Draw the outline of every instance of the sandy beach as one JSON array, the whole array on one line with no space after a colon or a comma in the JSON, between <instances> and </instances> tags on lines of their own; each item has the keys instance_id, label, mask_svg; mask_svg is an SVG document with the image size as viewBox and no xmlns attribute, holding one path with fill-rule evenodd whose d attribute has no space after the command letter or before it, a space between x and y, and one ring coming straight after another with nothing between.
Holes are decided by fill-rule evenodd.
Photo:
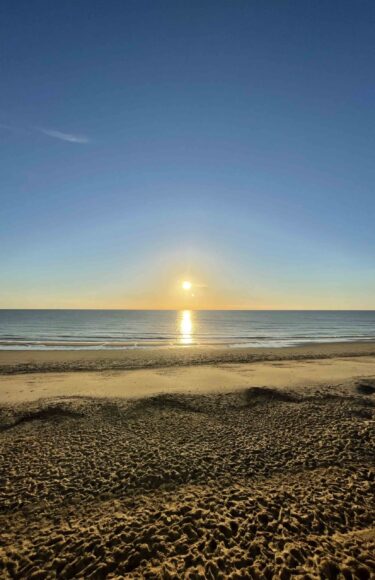
<instances>
[{"instance_id":1,"label":"sandy beach","mask_svg":"<svg viewBox=\"0 0 375 580\"><path fill-rule=\"evenodd\" d=\"M5 2L1 5L2 90L0 96L1 197L0 216L0 580L375 580L375 204L374 139L375 2L185 1Z\"/></svg>"},{"instance_id":2,"label":"sandy beach","mask_svg":"<svg viewBox=\"0 0 375 580\"><path fill-rule=\"evenodd\" d=\"M136 351L0 352L0 470L1 530L0 577L9 578L373 578L375 573L375 530L374 523L375 345L371 343L317 345L280 349L149 349Z\"/></svg>"}]
</instances>

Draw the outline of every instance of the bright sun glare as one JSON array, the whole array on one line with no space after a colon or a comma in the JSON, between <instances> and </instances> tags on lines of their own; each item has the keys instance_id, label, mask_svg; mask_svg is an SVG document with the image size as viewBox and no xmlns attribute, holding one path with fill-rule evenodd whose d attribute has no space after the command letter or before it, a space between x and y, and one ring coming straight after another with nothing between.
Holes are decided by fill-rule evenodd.
<instances>
[{"instance_id":1,"label":"bright sun glare","mask_svg":"<svg viewBox=\"0 0 375 580\"><path fill-rule=\"evenodd\" d=\"M180 340L181 344L188 345L193 343L193 327L192 312L188 310L185 310L180 313L180 319L179 323L180 329Z\"/></svg>"},{"instance_id":2,"label":"bright sun glare","mask_svg":"<svg viewBox=\"0 0 375 580\"><path fill-rule=\"evenodd\" d=\"M186 280L182 282L182 288L185 290L190 290L192 286L192 283L189 281Z\"/></svg>"}]
</instances>

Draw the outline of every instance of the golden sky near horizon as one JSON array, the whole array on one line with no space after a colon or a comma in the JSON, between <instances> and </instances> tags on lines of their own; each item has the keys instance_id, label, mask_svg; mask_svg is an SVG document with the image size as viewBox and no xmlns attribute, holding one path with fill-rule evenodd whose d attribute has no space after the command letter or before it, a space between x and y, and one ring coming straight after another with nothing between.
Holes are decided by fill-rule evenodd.
<instances>
[{"instance_id":1,"label":"golden sky near horizon","mask_svg":"<svg viewBox=\"0 0 375 580\"><path fill-rule=\"evenodd\" d=\"M373 309L375 305L371 289L354 276L343 276L337 280L337 273L333 271L333 277L329 278L329 272L319 277L312 267L301 275L299 271L292 272L273 267L269 261L259 265L254 252L248 251L245 257L223 251L219 253L213 248L207 246L187 250L179 247L162 251L151 250L140 260L135 260L131 263L126 255L114 265L109 261L107 269L93 268L92 264L81 263L79 268L67 275L68 264L55 262L53 271L47 266L30 279L27 267L18 273L16 285L5 280L0 289L0 308L93 309L220 309L226 310L235 309ZM183 281L190 281L191 287L183 288Z\"/></svg>"},{"instance_id":2,"label":"golden sky near horizon","mask_svg":"<svg viewBox=\"0 0 375 580\"><path fill-rule=\"evenodd\" d=\"M144 286L138 291L117 291L119 289L95 287L89 290L76 288L67 290L61 289L53 293L33 292L24 293L15 291L0 302L0 308L71 309L122 309L209 310L244 310L248 309L273 310L319 310L330 309L335 310L366 309L371 310L374 306L371 297L364 296L360 305L338 289L329 295L321 292L319 288L310 288L302 295L291 287L281 288L263 289L255 284L250 288L242 288L242 292L238 289L231 287L230 280L224 284L213 280L209 285L205 279L186 275L182 275L176 279L156 285ZM184 288L183 283L188 281L191 286Z\"/></svg>"}]
</instances>

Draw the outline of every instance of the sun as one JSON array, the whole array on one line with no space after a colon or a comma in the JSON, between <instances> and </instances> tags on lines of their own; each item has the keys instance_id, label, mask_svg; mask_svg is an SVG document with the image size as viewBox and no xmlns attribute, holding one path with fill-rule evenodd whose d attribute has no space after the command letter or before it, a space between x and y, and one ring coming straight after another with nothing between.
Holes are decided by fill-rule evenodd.
<instances>
[{"instance_id":1,"label":"sun","mask_svg":"<svg viewBox=\"0 0 375 580\"><path fill-rule=\"evenodd\" d=\"M185 290L190 290L192 287L192 283L190 281L186 280L182 282L182 288Z\"/></svg>"}]
</instances>

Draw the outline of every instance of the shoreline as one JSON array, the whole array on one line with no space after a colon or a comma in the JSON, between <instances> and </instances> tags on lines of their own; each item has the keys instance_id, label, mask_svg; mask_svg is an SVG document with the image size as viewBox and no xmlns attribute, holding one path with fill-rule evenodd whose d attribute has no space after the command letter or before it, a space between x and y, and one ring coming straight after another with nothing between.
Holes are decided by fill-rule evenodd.
<instances>
[{"instance_id":1,"label":"shoreline","mask_svg":"<svg viewBox=\"0 0 375 580\"><path fill-rule=\"evenodd\" d=\"M228 364L243 364L270 361L288 361L321 360L335 358L370 357L375 355L375 341L367 342L351 342L313 343L290 347L245 347L233 348L211 347L167 347L140 349L68 350L0 350L0 375L6 375L36 373L51 373L87 371L106 371L144 369L171 367Z\"/></svg>"},{"instance_id":2,"label":"shoreline","mask_svg":"<svg viewBox=\"0 0 375 580\"><path fill-rule=\"evenodd\" d=\"M138 350L148 350L153 349L157 350L170 349L182 350L187 349L255 349L253 350L264 349L297 348L315 345L320 346L327 344L358 344L375 343L375 337L334 340L329 339L325 340L302 340L294 341L291 339L285 339L281 340L273 339L259 341L252 344L250 340L239 340L235 341L223 340L215 340L198 343L199 342L185 343L180 341L172 342L166 339L162 340L117 341L105 342L87 340L83 341L41 340L25 340L21 341L15 340L0 340L0 351L28 352L69 351L87 351Z\"/></svg>"}]
</instances>

